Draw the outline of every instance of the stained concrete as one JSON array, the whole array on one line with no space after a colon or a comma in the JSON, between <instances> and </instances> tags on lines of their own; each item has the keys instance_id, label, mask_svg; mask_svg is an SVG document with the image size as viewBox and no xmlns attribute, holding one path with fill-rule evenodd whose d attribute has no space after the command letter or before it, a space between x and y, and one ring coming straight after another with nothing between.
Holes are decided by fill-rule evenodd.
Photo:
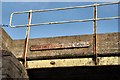
<instances>
[{"instance_id":1,"label":"stained concrete","mask_svg":"<svg viewBox=\"0 0 120 80\"><path fill-rule=\"evenodd\" d=\"M42 38L30 39L29 42L27 58L29 61L27 62L31 61L36 64L34 60L36 60L41 62L41 60L44 60L43 62L46 60L43 59L51 59L49 60L48 60L48 64L55 59L59 60L57 59L61 58L59 59L67 58L71 58L72 61L72 58L77 58L83 59L83 61L87 60L86 64L87 63L89 62L91 63L89 64L94 64L89 61L91 60L93 63L92 59L93 53L93 48L92 43L93 45L92 36L93 35L89 34L87 35L82 35L68 36L58 37L46 38ZM120 57L119 45L118 45L120 42L119 37L120 33L116 32L112 33L97 34L97 53L99 58L100 56L101 61L100 65L102 66L102 64L109 65L109 64L115 66L115 65L119 65L119 55ZM5 50L13 54L15 59L15 57L19 59L19 60L22 59L22 56L24 44L24 40L15 40L11 39L11 38L1 27L0 29L0 33L2 33L2 35L0 41L2 44L0 45L0 49L3 50ZM31 45L36 45L41 44L39 45L46 44L50 44L55 43L53 44L60 43L64 44L77 42L81 41L87 41L92 44L91 45L89 48L79 48L69 49L55 50L37 51L31 51L29 50ZM33 63L31 68L28 68L29 71L28 72L30 77L32 76L30 70L31 71L35 69L32 69L36 67ZM61 62L56 64L59 64L55 67L58 68L63 64L65 65L64 63L60 64ZM78 66L78 65L73 65L70 63L66 63L73 66L70 67ZM39 69L43 66L41 66L39 65L40 66L36 68ZM67 66L62 66L62 68L66 67ZM93 65L90 67L94 66L96 65ZM82 62L83 64L85 63L83 62ZM53 69L53 67L50 68ZM114 70L114 68L111 69ZM47 66L43 67L44 68ZM47 69L49 69L48 67ZM66 68L65 70L67 70ZM16 69L15 71L17 71ZM36 72L35 74L37 74ZM109 70L109 67L108 68ZM48 72L47 73L48 75Z\"/></svg>"}]
</instances>

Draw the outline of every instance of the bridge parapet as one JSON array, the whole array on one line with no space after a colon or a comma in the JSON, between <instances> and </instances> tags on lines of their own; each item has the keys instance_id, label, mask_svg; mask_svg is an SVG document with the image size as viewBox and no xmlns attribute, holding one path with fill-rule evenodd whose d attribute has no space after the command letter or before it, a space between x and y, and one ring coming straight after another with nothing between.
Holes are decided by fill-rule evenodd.
<instances>
[{"instance_id":1,"label":"bridge parapet","mask_svg":"<svg viewBox=\"0 0 120 80\"><path fill-rule=\"evenodd\" d=\"M31 58L34 57L45 57L50 56L48 57L52 56L50 57L58 56L56 57L60 56L59 57L63 55L63 56L67 56L69 57L70 55L75 56L73 55L77 56L75 55L84 56L89 56L93 54L92 45L93 43L92 39L92 35L77 35L73 36L66 36L62 37L46 38L42 38L30 39L28 50L27 58L28 56L28 58L31 57ZM97 34L97 52L100 56L111 55L119 55L120 51L119 50L118 44L120 43L118 35L120 35L120 33L116 33L118 32L114 33L110 33L102 34ZM14 40L15 44L14 51L17 53L15 54L18 58L22 57L23 49L24 40ZM61 49L60 46L57 50L55 49L50 50L48 49L45 50L41 48L40 47L40 46L44 46L49 47L50 43L52 45L58 45L63 44L61 45L67 46L68 44L68 48L62 47ZM81 47L76 47L78 46L71 48L69 48L69 44L75 45L74 44L80 43L81 42L86 42L90 43L90 45L86 47L85 46ZM36 50L31 50L30 52L31 46L33 46L33 47L39 50L34 51ZM39 49L38 48L42 49L40 51ZM37 45L35 46L32 45ZM56 46L52 47L53 48Z\"/></svg>"},{"instance_id":2,"label":"bridge parapet","mask_svg":"<svg viewBox=\"0 0 120 80\"><path fill-rule=\"evenodd\" d=\"M93 57L93 48L92 44L93 44L92 38L93 38L91 34L87 35L83 35L67 36L60 37L42 38L30 39L28 47L28 51L27 58L28 68L33 68L50 67L58 67L63 66L61 67L68 66L94 66ZM118 40L120 39L119 37L120 33L116 32L115 33L111 33L97 34L97 51L99 62L98 66L99 65L119 65L119 55L120 57L119 45L120 41ZM13 40L7 35L3 29L1 29L2 31L2 49L8 50L12 52L18 60L22 61L23 59L22 57L24 45L24 40ZM30 50L32 45L46 45L48 44L61 44L65 46L70 46L67 48L64 48L64 46L61 50L60 45L58 49L49 49L34 51ZM76 47L72 45L72 47L73 48L68 48L71 46L71 44L79 43L81 42L88 42L90 45L86 47L82 47L78 46ZM54 65L50 63L55 63ZM55 47L54 45L53 48Z\"/></svg>"}]
</instances>

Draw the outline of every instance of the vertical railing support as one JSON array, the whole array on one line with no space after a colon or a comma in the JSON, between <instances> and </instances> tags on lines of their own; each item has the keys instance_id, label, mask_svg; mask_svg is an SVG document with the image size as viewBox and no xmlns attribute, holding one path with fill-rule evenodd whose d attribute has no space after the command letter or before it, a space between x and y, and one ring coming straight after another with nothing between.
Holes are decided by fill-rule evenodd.
<instances>
[{"instance_id":1,"label":"vertical railing support","mask_svg":"<svg viewBox=\"0 0 120 80\"><path fill-rule=\"evenodd\" d=\"M94 30L93 39L93 51L94 55L93 59L95 63L96 66L98 63L97 55L96 50L96 38L97 26L97 6L98 5L94 4L94 22L93 20L94 27L93 32Z\"/></svg>"},{"instance_id":2,"label":"vertical railing support","mask_svg":"<svg viewBox=\"0 0 120 80\"><path fill-rule=\"evenodd\" d=\"M28 22L26 30L26 36L24 45L23 58L23 63L24 67L27 67L27 59L26 61L28 47L29 38L30 28L31 21L32 15L32 11L31 9L28 15Z\"/></svg>"}]
</instances>

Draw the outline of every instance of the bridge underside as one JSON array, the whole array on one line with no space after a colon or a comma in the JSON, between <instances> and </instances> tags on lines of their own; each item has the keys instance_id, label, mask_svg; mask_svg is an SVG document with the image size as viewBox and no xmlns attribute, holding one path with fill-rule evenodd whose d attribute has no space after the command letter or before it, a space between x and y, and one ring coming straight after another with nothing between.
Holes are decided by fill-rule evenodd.
<instances>
[{"instance_id":1,"label":"bridge underside","mask_svg":"<svg viewBox=\"0 0 120 80\"><path fill-rule=\"evenodd\" d=\"M108 65L106 66L90 66L74 67L65 67L49 68L43 68L31 69L27 69L28 74L30 79L31 80L35 79L36 80L38 78L42 80L120 80L120 75L119 77L120 71L120 66L116 65L112 66L108 66Z\"/></svg>"}]
</instances>

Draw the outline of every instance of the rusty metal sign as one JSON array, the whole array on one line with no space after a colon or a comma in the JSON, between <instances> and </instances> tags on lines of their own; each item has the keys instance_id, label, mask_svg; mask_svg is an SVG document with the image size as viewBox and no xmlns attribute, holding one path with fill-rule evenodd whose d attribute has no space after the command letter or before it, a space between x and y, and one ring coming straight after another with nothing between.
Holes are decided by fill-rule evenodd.
<instances>
[{"instance_id":1,"label":"rusty metal sign","mask_svg":"<svg viewBox=\"0 0 120 80\"><path fill-rule=\"evenodd\" d=\"M35 51L48 50L60 49L64 49L77 48L86 48L90 46L90 43L88 42L72 42L74 43L62 44L64 43L54 44L50 44L36 45L32 45L30 48L31 51Z\"/></svg>"}]
</instances>

